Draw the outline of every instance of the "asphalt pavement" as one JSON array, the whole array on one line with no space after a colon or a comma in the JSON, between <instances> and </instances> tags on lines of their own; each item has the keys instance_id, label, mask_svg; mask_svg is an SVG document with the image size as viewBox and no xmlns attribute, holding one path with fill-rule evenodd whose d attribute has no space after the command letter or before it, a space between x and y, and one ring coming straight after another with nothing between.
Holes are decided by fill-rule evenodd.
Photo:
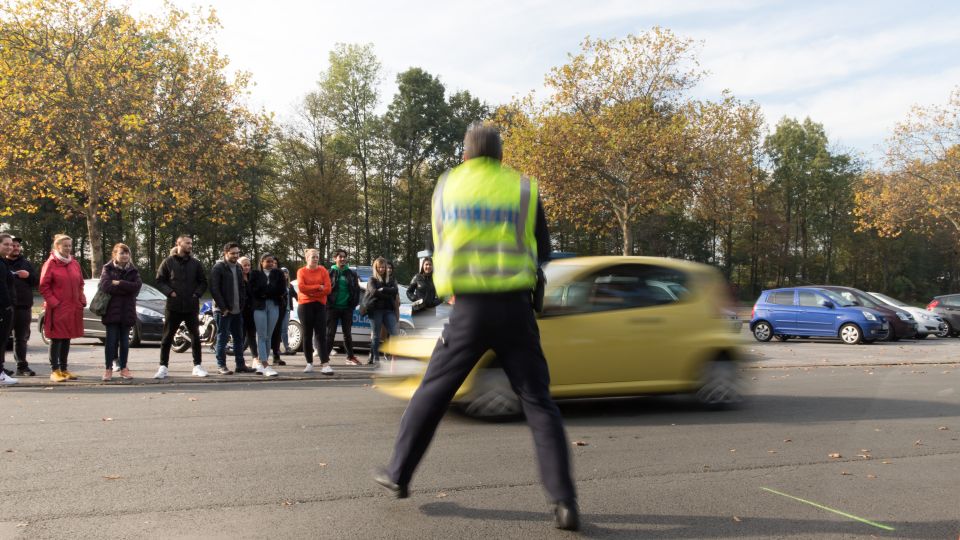
<instances>
[{"instance_id":1,"label":"asphalt pavement","mask_svg":"<svg viewBox=\"0 0 960 540\"><path fill-rule=\"evenodd\" d=\"M369 471L387 460L404 404L377 392L368 367L341 367L343 356L334 356L335 376L302 375L302 359L288 356L279 381L249 375L189 377L189 354L173 354L171 380L100 384L102 348L82 340L73 347L71 365L82 376L79 384L55 385L39 375L21 386L0 390L0 538L573 538L577 534L555 531L536 473L529 431L522 422L485 423L449 412L414 482L410 500L392 501L370 480ZM755 343L744 338L744 349L753 361L743 372L750 384L749 401L736 411L704 411L679 397L563 401L585 526L580 536L603 538L953 538L960 536L960 489L957 484L960 455L960 339L850 346L824 342ZM151 346L135 350L131 364L136 375L153 375L159 350ZM50 373L40 360L33 360L42 376ZM32 358L43 359L40 345L31 348ZM211 353L205 353L204 365L214 365Z\"/></svg>"}]
</instances>

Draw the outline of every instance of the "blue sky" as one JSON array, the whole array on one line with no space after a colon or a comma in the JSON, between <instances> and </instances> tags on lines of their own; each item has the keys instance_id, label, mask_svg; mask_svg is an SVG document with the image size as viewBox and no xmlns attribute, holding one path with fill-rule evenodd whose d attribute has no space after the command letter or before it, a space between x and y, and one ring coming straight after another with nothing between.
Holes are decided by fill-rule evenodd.
<instances>
[{"instance_id":1,"label":"blue sky","mask_svg":"<svg viewBox=\"0 0 960 540\"><path fill-rule=\"evenodd\" d=\"M492 104L509 101L511 97L542 89L543 78L550 68L564 63L568 52L576 52L583 36L618 37L659 25L701 42L699 59L709 73L694 92L698 98L716 99L725 88L739 98L759 102L771 129L783 115L823 122L834 144L878 162L883 141L914 104L945 104L952 89L960 86L960 2L778 2L758 0L598 1L593 2L492 0L481 3L427 1L409 2L262 0L173 0L179 7L213 6L224 26L216 38L222 52L231 58L233 67L251 72L254 82L250 102L288 118L301 98L313 88L335 42L372 43L384 66L383 99L387 103L393 95L395 74L415 65L439 76L449 90L466 89ZM161 0L132 0L133 9L147 12L157 10Z\"/></svg>"}]
</instances>

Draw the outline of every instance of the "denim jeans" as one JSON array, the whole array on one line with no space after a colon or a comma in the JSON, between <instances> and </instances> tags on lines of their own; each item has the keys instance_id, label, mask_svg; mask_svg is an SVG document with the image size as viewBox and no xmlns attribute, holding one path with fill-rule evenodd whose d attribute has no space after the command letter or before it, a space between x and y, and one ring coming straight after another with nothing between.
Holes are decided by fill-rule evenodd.
<instances>
[{"instance_id":1,"label":"denim jeans","mask_svg":"<svg viewBox=\"0 0 960 540\"><path fill-rule=\"evenodd\" d=\"M393 309L385 310L381 309L379 310L374 310L370 317L372 324L372 343L370 351L369 362L377 362L380 344L381 328L385 325L390 336L396 335L396 327L397 323L396 314Z\"/></svg>"},{"instance_id":2,"label":"denim jeans","mask_svg":"<svg viewBox=\"0 0 960 540\"><path fill-rule=\"evenodd\" d=\"M280 336L281 342L283 346L284 351L289 350L288 324L283 324L283 321L288 321L290 311L286 309L286 305L279 315L280 323Z\"/></svg>"},{"instance_id":3,"label":"denim jeans","mask_svg":"<svg viewBox=\"0 0 960 540\"><path fill-rule=\"evenodd\" d=\"M129 348L129 332L131 327L118 323L106 324L105 357L105 369L111 369L114 358L118 360L119 367L123 369L127 367Z\"/></svg>"},{"instance_id":4,"label":"denim jeans","mask_svg":"<svg viewBox=\"0 0 960 540\"><path fill-rule=\"evenodd\" d=\"M234 345L234 355L236 367L240 367L245 364L243 354L244 353L243 344L244 339L242 313L231 313L227 315L217 312L215 316L217 327L217 337L215 347L215 352L217 363L219 367L226 367L226 349L228 341L232 336Z\"/></svg>"},{"instance_id":5,"label":"denim jeans","mask_svg":"<svg viewBox=\"0 0 960 540\"><path fill-rule=\"evenodd\" d=\"M276 301L270 300L265 300L266 305L264 309L254 310L254 318L257 334L257 339L258 357L261 363L267 363L272 349L271 344L271 338L279 316L279 307Z\"/></svg>"}]
</instances>

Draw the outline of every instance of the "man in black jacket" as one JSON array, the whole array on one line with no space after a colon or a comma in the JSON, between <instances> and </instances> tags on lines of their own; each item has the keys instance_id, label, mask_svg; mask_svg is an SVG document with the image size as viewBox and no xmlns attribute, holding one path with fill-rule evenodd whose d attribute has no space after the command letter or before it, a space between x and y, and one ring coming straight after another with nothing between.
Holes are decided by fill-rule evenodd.
<instances>
[{"instance_id":1,"label":"man in black jacket","mask_svg":"<svg viewBox=\"0 0 960 540\"><path fill-rule=\"evenodd\" d=\"M217 336L215 350L219 373L225 375L234 374L226 365L226 348L231 336L234 342L234 350L235 368L237 373L251 373L256 371L245 365L243 353L243 327L242 314L245 303L245 293L241 268L238 264L240 253L239 243L229 242L223 247L223 259L216 263L211 272L210 289L214 302L214 309L217 327Z\"/></svg>"},{"instance_id":2,"label":"man in black jacket","mask_svg":"<svg viewBox=\"0 0 960 540\"><path fill-rule=\"evenodd\" d=\"M351 365L360 365L360 361L354 356L352 341L352 324L354 308L359 304L360 294L359 279L357 274L347 264L348 253L343 249L337 249L334 255L334 263L329 270L331 286L331 291L327 298L327 319L326 352L328 358L333 346L338 323L343 333L344 348L348 358L346 364Z\"/></svg>"},{"instance_id":3,"label":"man in black jacket","mask_svg":"<svg viewBox=\"0 0 960 540\"><path fill-rule=\"evenodd\" d=\"M27 356L27 346L30 335L30 327L32 319L32 309L34 298L34 289L39 283L39 273L35 268L22 254L22 238L12 237L12 249L5 259L8 269L13 272L14 284L14 301L13 330L15 341L14 354L17 364L16 372L17 376L35 376L35 372L29 367Z\"/></svg>"},{"instance_id":4,"label":"man in black jacket","mask_svg":"<svg viewBox=\"0 0 960 540\"><path fill-rule=\"evenodd\" d=\"M5 233L0 233L0 385L9 385L16 384L18 380L7 375L3 370L6 352L6 346L13 323L14 309L14 280L13 275L4 261L12 248L12 235Z\"/></svg>"},{"instance_id":5,"label":"man in black jacket","mask_svg":"<svg viewBox=\"0 0 960 540\"><path fill-rule=\"evenodd\" d=\"M177 240L176 251L163 261L157 271L156 284L158 289L167 296L164 324L164 333L161 344L160 366L154 378L165 379L168 373L169 355L174 337L181 323L185 323L192 340L193 364L192 376L205 377L209 374L201 367L201 346L199 332L199 300L207 287L207 281L202 264L192 256L192 238L188 235L181 235Z\"/></svg>"}]
</instances>

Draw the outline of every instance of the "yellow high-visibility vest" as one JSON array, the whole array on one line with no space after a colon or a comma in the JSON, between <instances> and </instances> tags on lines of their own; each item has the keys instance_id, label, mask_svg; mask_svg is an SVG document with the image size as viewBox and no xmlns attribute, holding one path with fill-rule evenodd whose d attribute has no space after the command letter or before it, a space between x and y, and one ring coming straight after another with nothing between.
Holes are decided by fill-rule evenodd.
<instances>
[{"instance_id":1,"label":"yellow high-visibility vest","mask_svg":"<svg viewBox=\"0 0 960 540\"><path fill-rule=\"evenodd\" d=\"M536 284L537 254L535 227L538 190L536 182L494 159L484 157L471 159L441 175L434 192L432 206L434 281L438 295L532 290Z\"/></svg>"}]
</instances>

